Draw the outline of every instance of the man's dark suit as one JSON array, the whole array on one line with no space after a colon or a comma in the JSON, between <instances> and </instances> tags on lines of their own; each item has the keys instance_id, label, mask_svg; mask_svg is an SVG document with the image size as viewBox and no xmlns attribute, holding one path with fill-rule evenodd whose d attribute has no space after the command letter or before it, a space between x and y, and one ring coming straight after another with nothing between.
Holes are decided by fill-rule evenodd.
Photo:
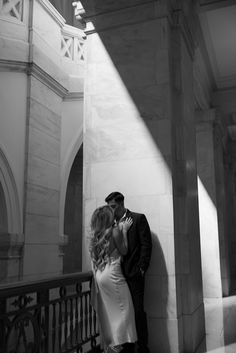
<instances>
[{"instance_id":1,"label":"man's dark suit","mask_svg":"<svg viewBox=\"0 0 236 353\"><path fill-rule=\"evenodd\" d=\"M127 210L126 214L126 218L131 217L133 221L132 225L128 231L127 235L128 243L128 253L123 257L122 264L123 272L129 286L134 306L138 341L138 352L143 353L150 351L147 349L148 335L146 314L144 311L144 275L149 265L151 255L152 247L151 232L146 218L144 214L135 213Z\"/></svg>"}]
</instances>

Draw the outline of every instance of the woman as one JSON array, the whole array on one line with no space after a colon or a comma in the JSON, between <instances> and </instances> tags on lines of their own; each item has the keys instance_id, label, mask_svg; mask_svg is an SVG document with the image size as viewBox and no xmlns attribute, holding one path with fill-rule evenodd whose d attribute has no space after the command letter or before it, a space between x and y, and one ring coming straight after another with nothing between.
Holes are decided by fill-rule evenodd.
<instances>
[{"instance_id":1,"label":"woman","mask_svg":"<svg viewBox=\"0 0 236 353\"><path fill-rule=\"evenodd\" d=\"M133 343L138 339L137 338L133 305L129 289L121 269L121 257L127 253L127 232L132 224L132 218L127 219L118 226L114 221L114 216L112 208L106 205L98 208L94 211L91 221L91 233L89 249L91 257L94 275L95 283L97 290L97 312L100 325L100 332L105 351L125 352L124 344Z\"/></svg>"}]
</instances>

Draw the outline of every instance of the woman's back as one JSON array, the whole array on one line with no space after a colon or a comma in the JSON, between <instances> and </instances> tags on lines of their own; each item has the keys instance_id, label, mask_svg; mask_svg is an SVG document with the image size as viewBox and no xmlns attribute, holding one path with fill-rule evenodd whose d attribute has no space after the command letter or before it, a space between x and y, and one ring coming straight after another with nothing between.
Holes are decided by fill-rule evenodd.
<instances>
[{"instance_id":1,"label":"woman's back","mask_svg":"<svg viewBox=\"0 0 236 353\"><path fill-rule=\"evenodd\" d=\"M124 228L119 228L118 224L114 224L114 217L113 210L108 206L102 206L95 211L92 217L91 224L92 235L90 243L90 252L94 268L94 274L97 285L97 309L100 325L100 330L103 342L105 347L103 348L118 346L128 342L135 342L137 338L135 324L134 313L132 301L128 286L121 269L121 256L127 252L127 239Z\"/></svg>"}]
</instances>

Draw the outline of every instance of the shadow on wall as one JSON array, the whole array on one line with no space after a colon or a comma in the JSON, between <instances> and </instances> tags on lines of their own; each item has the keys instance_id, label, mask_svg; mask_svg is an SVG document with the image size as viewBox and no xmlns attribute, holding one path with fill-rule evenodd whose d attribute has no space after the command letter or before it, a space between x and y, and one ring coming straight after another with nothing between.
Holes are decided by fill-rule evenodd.
<instances>
[{"instance_id":1,"label":"shadow on wall","mask_svg":"<svg viewBox=\"0 0 236 353\"><path fill-rule=\"evenodd\" d=\"M64 231L68 238L68 243L65 249L64 257L63 262L63 273L69 273L78 272L82 270L82 206L83 164L83 144L77 154L74 160L70 173L68 181L66 196L65 206L64 227Z\"/></svg>"},{"instance_id":2,"label":"shadow on wall","mask_svg":"<svg viewBox=\"0 0 236 353\"><path fill-rule=\"evenodd\" d=\"M166 263L161 245L157 235L152 231L152 239L153 247L151 260L149 269L146 277L145 300L145 309L147 313L149 326L149 345L152 352L158 351L159 352L171 353L170 342L168 332L167 323L171 318L168 317L167 310L167 305L169 292L168 283L168 275L166 265ZM155 320L155 325L150 323ZM153 303L156 303L155 308L153 307Z\"/></svg>"}]
</instances>

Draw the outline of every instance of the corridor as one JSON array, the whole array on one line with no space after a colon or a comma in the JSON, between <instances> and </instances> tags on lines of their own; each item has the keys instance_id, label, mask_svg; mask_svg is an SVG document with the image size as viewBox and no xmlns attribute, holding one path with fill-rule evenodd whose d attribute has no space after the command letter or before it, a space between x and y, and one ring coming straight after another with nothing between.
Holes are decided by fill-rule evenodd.
<instances>
[{"instance_id":1,"label":"corridor","mask_svg":"<svg viewBox=\"0 0 236 353\"><path fill-rule=\"evenodd\" d=\"M205 301L206 329L206 342L200 346L196 353L235 353L236 351L236 295L217 299L208 299Z\"/></svg>"}]
</instances>

